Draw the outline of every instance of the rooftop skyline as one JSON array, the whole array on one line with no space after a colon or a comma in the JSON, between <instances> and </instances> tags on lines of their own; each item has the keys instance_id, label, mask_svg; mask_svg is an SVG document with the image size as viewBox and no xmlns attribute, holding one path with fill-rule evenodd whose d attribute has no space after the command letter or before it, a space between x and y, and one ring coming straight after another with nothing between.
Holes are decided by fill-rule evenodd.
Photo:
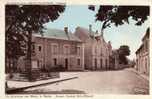
<instances>
[{"instance_id":1,"label":"rooftop skyline","mask_svg":"<svg viewBox=\"0 0 152 99\"><path fill-rule=\"evenodd\" d=\"M117 27L113 25L109 28L108 26L104 31L104 38L106 42L111 41L112 47L113 49L117 49L122 45L127 45L130 47L131 53L129 57L130 59L134 59L135 58L135 54L136 50L140 47L142 37L143 37L146 32L146 29L150 26L150 22L149 17L148 19L145 23L140 26L135 26L134 23L136 22L130 19L129 20L130 23L129 24L125 24ZM98 21L95 21L95 14L96 14L98 10L98 6L97 5L97 9L94 11L89 10L87 5L68 5L63 13L64 14L61 14L59 18L53 22L50 22L46 24L46 26L47 28L64 29L64 27L68 27L69 31L70 31L73 33L74 33L77 26L82 27L88 29L90 24L92 25L92 29L95 33L96 30L101 33L101 29L102 23Z\"/></svg>"}]
</instances>

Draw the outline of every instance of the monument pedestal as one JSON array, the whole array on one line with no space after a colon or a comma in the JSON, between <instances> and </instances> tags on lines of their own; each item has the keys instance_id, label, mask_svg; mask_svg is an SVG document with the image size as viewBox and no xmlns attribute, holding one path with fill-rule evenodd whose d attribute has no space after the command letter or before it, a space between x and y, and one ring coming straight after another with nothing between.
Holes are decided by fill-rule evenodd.
<instances>
[{"instance_id":1,"label":"monument pedestal","mask_svg":"<svg viewBox=\"0 0 152 99\"><path fill-rule=\"evenodd\" d=\"M33 60L32 59L31 64L29 60L26 60L25 63L25 70L27 71L24 72L24 76L26 76L26 78L30 81L36 81L40 76L40 71L38 67L37 60Z\"/></svg>"}]
</instances>

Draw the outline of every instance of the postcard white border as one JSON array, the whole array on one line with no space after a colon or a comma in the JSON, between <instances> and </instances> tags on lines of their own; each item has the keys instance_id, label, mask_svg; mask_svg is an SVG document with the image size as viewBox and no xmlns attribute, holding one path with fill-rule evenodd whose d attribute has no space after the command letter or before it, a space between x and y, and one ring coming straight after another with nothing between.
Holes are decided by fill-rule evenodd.
<instances>
[{"instance_id":1,"label":"postcard white border","mask_svg":"<svg viewBox=\"0 0 152 99\"><path fill-rule=\"evenodd\" d=\"M150 6L150 15L151 17L152 15L152 6L151 8L152 1L150 0L42 0L21 0L1 0L0 3L0 67L0 95L1 99L10 98L12 98L21 99L20 95L12 95L6 96L5 93L5 88L4 90L5 82L5 76L4 72L5 62L4 57L5 59L5 46L4 42L5 38L5 4L12 3L32 4L45 4L50 3L56 4L60 3L62 4L66 3L68 5L86 5L90 4L97 5L103 4L101 5L146 5ZM152 99L151 92L152 94L152 80L151 75L152 77L152 72L150 72L150 95L111 95L107 94L103 95L96 94L92 97L73 97L75 98L79 98L83 99L85 98L89 99L91 98L98 99L136 99ZM150 71L152 71L152 66L151 68L152 62L152 51L150 50ZM152 48L152 33L151 33L150 34L150 48L151 50ZM29 98L36 99L33 97L27 97L30 95L21 95L23 99ZM150 20L150 33L151 31L152 29L152 24ZM70 99L72 98L65 97L63 98L59 98L62 99ZM51 99L58 98L54 96L47 99L53 98ZM42 96L37 98L47 98ZM150 19L151 21L152 19L150 16ZM17 96L19 97L14 97Z\"/></svg>"}]
</instances>

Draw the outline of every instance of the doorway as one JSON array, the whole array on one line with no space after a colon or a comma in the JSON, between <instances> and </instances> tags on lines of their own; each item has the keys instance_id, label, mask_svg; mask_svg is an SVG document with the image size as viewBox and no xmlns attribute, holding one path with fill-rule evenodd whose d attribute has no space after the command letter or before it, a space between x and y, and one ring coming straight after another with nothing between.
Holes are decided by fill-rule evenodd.
<instances>
[{"instance_id":1,"label":"doorway","mask_svg":"<svg viewBox=\"0 0 152 99\"><path fill-rule=\"evenodd\" d=\"M56 58L52 59L54 60L54 66L58 65L57 64L57 59Z\"/></svg>"},{"instance_id":2,"label":"doorway","mask_svg":"<svg viewBox=\"0 0 152 99\"><path fill-rule=\"evenodd\" d=\"M102 69L102 59L100 59L100 69Z\"/></svg>"},{"instance_id":3,"label":"doorway","mask_svg":"<svg viewBox=\"0 0 152 99\"><path fill-rule=\"evenodd\" d=\"M95 70L97 70L97 59L95 57Z\"/></svg>"},{"instance_id":4,"label":"doorway","mask_svg":"<svg viewBox=\"0 0 152 99\"><path fill-rule=\"evenodd\" d=\"M66 57L65 62L65 68L68 69L68 59Z\"/></svg>"}]
</instances>

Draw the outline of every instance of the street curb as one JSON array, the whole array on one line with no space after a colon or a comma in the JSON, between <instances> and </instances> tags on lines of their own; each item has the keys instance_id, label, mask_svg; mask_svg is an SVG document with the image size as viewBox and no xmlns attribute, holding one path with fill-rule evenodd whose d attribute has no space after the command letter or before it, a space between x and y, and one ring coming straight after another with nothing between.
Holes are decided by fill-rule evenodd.
<instances>
[{"instance_id":1,"label":"street curb","mask_svg":"<svg viewBox=\"0 0 152 99\"><path fill-rule=\"evenodd\" d=\"M14 94L23 90L34 87L42 86L50 84L54 84L55 83L69 80L76 79L79 77L70 77L72 78L63 79L50 82L38 84L30 86L23 87L19 88L15 88L7 90L5 90L7 94Z\"/></svg>"}]
</instances>

